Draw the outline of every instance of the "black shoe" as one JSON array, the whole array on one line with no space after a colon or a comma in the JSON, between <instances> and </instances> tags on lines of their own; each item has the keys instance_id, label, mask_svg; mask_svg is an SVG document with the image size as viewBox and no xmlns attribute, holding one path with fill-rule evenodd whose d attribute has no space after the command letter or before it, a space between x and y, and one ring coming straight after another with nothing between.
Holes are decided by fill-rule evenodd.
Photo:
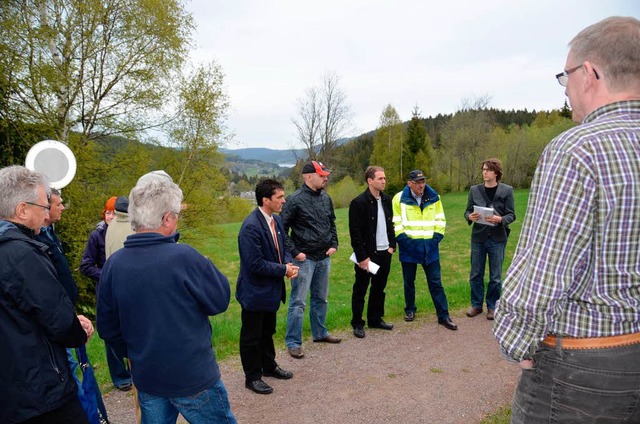
<instances>
[{"instance_id":1,"label":"black shoe","mask_svg":"<svg viewBox=\"0 0 640 424\"><path fill-rule=\"evenodd\" d=\"M440 320L437 322L441 325L442 325L446 328L454 331L458 329L457 325L453 323L453 321L449 318L445 318L447 319Z\"/></svg>"},{"instance_id":2,"label":"black shoe","mask_svg":"<svg viewBox=\"0 0 640 424\"><path fill-rule=\"evenodd\" d=\"M364 338L365 336L365 332L363 326L356 326L358 327L354 327L354 333L355 337L360 338Z\"/></svg>"},{"instance_id":3,"label":"black shoe","mask_svg":"<svg viewBox=\"0 0 640 424\"><path fill-rule=\"evenodd\" d=\"M405 315L404 319L406 322L410 322L414 321L415 317L415 313L413 312L407 312Z\"/></svg>"},{"instance_id":4,"label":"black shoe","mask_svg":"<svg viewBox=\"0 0 640 424\"><path fill-rule=\"evenodd\" d=\"M368 324L369 328L378 328L386 330L392 330L393 328L393 324L387 323L385 321L381 320L378 323L374 324Z\"/></svg>"},{"instance_id":5,"label":"black shoe","mask_svg":"<svg viewBox=\"0 0 640 424\"><path fill-rule=\"evenodd\" d=\"M255 381L246 382L244 386L256 393L261 394L269 394L273 392L273 388L261 380L253 380Z\"/></svg>"},{"instance_id":6,"label":"black shoe","mask_svg":"<svg viewBox=\"0 0 640 424\"><path fill-rule=\"evenodd\" d=\"M279 379L290 379L293 377L293 373L289 371L284 370L278 366L272 371L270 372L263 371L263 376L269 377L273 377Z\"/></svg>"}]
</instances>

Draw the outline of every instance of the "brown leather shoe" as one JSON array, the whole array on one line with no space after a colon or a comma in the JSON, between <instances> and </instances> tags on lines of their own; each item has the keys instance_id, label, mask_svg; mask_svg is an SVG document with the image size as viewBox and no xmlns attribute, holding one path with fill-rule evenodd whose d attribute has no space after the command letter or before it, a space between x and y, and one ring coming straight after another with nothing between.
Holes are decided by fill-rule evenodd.
<instances>
[{"instance_id":1,"label":"brown leather shoe","mask_svg":"<svg viewBox=\"0 0 640 424\"><path fill-rule=\"evenodd\" d=\"M327 335L325 338L321 339L313 340L315 342L320 342L336 344L341 342L341 338L335 337L331 335Z\"/></svg>"},{"instance_id":2,"label":"brown leather shoe","mask_svg":"<svg viewBox=\"0 0 640 424\"><path fill-rule=\"evenodd\" d=\"M483 311L483 309L482 308L478 308L470 307L466 313L466 315L469 317L474 317L482 313Z\"/></svg>"},{"instance_id":3,"label":"brown leather shoe","mask_svg":"<svg viewBox=\"0 0 640 424\"><path fill-rule=\"evenodd\" d=\"M486 320L494 320L494 310L492 309L488 309L486 318L488 319Z\"/></svg>"},{"instance_id":4,"label":"brown leather shoe","mask_svg":"<svg viewBox=\"0 0 640 424\"><path fill-rule=\"evenodd\" d=\"M304 353L300 347L296 347L292 348L288 348L288 352L293 358L300 359L304 357Z\"/></svg>"}]
</instances>

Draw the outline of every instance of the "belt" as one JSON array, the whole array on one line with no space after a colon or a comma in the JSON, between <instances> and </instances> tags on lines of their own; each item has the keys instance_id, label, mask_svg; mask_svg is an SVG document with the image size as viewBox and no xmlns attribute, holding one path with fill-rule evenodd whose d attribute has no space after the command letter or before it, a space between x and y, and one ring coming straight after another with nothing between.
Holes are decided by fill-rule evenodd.
<instances>
[{"instance_id":1,"label":"belt","mask_svg":"<svg viewBox=\"0 0 640 424\"><path fill-rule=\"evenodd\" d=\"M559 337L552 335L547 335L543 341L544 344L550 347L556 347L557 339L561 338L561 347L564 349L588 349L611 348L640 343L640 332L636 333L633 333L615 336L587 338Z\"/></svg>"}]
</instances>

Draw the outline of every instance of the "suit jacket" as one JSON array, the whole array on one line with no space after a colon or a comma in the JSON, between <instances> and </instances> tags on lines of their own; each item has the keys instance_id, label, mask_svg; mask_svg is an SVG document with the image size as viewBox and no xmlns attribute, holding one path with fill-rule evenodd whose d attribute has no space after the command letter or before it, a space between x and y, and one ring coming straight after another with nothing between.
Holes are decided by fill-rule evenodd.
<instances>
[{"instance_id":1,"label":"suit jacket","mask_svg":"<svg viewBox=\"0 0 640 424\"><path fill-rule=\"evenodd\" d=\"M360 262L369 257L370 259L376 250L376 237L378 213L377 201L368 188L365 191L351 201L349 212L349 229L352 247L356 255L357 262ZM386 227L386 231L390 247L396 249L396 244L394 226L392 220L393 216L392 203L391 198L385 194L381 192L381 202L385 217Z\"/></svg>"},{"instance_id":2,"label":"suit jacket","mask_svg":"<svg viewBox=\"0 0 640 424\"><path fill-rule=\"evenodd\" d=\"M273 214L282 259L280 263L271 230L259 208L257 208L244 220L238 235L238 244L240 256L240 270L237 282L236 298L244 309L256 312L274 312L279 309L280 301L285 302L286 294L284 278L286 274L286 264L293 261L290 251L285 248L289 241L285 241L287 237L281 216Z\"/></svg>"},{"instance_id":3,"label":"suit jacket","mask_svg":"<svg viewBox=\"0 0 640 424\"><path fill-rule=\"evenodd\" d=\"M483 243L490 237L497 242L503 242L507 240L510 231L508 227L516 218L513 191L513 187L499 182L497 188L494 198L492 203L486 194L484 184L475 185L470 188L468 199L467 207L464 215L469 225L473 224L471 238L472 242ZM496 213L502 217L502 223L495 226L491 226L474 223L468 219L473 210L474 205L485 207L493 207Z\"/></svg>"}]
</instances>

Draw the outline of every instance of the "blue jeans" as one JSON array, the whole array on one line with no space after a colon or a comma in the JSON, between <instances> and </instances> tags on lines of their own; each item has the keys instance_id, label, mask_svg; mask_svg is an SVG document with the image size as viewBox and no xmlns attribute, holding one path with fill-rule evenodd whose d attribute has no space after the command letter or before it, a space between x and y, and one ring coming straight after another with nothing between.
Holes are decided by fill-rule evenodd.
<instances>
[{"instance_id":1,"label":"blue jeans","mask_svg":"<svg viewBox=\"0 0 640 424\"><path fill-rule=\"evenodd\" d=\"M295 265L299 266L298 276L290 282L292 286L287 317L287 329L285 339L287 348L293 348L302 346L302 331L307 294L310 290L310 321L313 340L319 340L328 336L329 332L325 325L327 312L329 276L331 264L329 256L325 260L317 261L307 259L303 261L294 261Z\"/></svg>"},{"instance_id":2,"label":"blue jeans","mask_svg":"<svg viewBox=\"0 0 640 424\"><path fill-rule=\"evenodd\" d=\"M436 310L438 322L449 318L447 298L441 283L441 269L439 260L428 264L421 264L426 277L430 294ZM418 264L415 263L401 262L404 282L405 313L411 312L416 313L415 296L415 279Z\"/></svg>"},{"instance_id":3,"label":"blue jeans","mask_svg":"<svg viewBox=\"0 0 640 424\"><path fill-rule=\"evenodd\" d=\"M111 379L115 387L121 387L132 383L131 375L124 362L124 358L115 353L115 352L106 341L105 343L105 353Z\"/></svg>"},{"instance_id":4,"label":"blue jeans","mask_svg":"<svg viewBox=\"0 0 640 424\"><path fill-rule=\"evenodd\" d=\"M601 349L562 349L560 340L557 347L542 347L534 354L534 369L523 370L513 399L511 423L558 423L567 424L614 423L640 423L640 343L621 347Z\"/></svg>"},{"instance_id":5,"label":"blue jeans","mask_svg":"<svg viewBox=\"0 0 640 424\"><path fill-rule=\"evenodd\" d=\"M489 238L483 243L471 242L471 268L470 272L471 302L473 308L482 309L484 297L484 278L486 261L488 256L489 266L489 281L486 293L486 299L487 309L493 310L497 301L500 297L502 285L502 269L505 253L506 242L496 242Z\"/></svg>"},{"instance_id":6,"label":"blue jeans","mask_svg":"<svg viewBox=\"0 0 640 424\"><path fill-rule=\"evenodd\" d=\"M141 424L175 424L179 413L191 424L220 423L237 423L231 410L226 389L221 379L213 386L191 396L174 398L167 398L148 394L138 391L138 398L142 415Z\"/></svg>"}]
</instances>

